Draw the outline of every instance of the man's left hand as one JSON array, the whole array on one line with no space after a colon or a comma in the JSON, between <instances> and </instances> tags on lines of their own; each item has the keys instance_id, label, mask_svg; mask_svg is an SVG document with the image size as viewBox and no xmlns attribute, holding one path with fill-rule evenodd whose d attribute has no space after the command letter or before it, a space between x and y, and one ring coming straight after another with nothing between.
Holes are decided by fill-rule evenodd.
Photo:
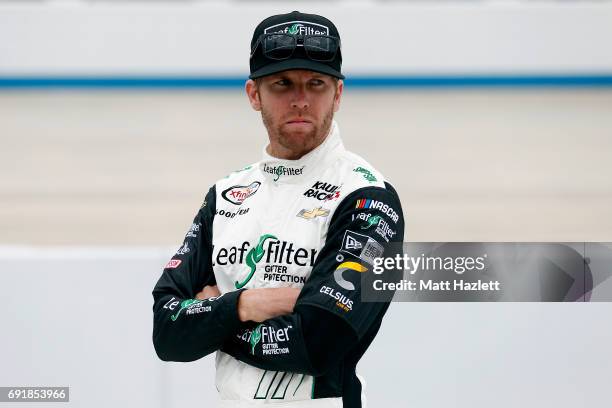
<instances>
[{"instance_id":1,"label":"man's left hand","mask_svg":"<svg viewBox=\"0 0 612 408\"><path fill-rule=\"evenodd\" d=\"M212 286L211 286L206 285L200 292L196 294L195 298L199 300L203 300L212 297L217 297L221 295L221 294L216 285Z\"/></svg>"}]
</instances>

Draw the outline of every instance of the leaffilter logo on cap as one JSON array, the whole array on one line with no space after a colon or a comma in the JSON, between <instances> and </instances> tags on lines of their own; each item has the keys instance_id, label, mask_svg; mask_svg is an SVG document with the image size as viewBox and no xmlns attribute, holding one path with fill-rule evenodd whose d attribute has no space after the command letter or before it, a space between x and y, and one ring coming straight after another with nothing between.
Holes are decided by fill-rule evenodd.
<instances>
[{"instance_id":1,"label":"leaffilter logo on cap","mask_svg":"<svg viewBox=\"0 0 612 408\"><path fill-rule=\"evenodd\" d=\"M303 25L301 24L295 23L297 24L293 24L289 29L288 32L293 35L298 34L299 30L298 27L303 27Z\"/></svg>"},{"instance_id":2,"label":"leaffilter logo on cap","mask_svg":"<svg viewBox=\"0 0 612 408\"><path fill-rule=\"evenodd\" d=\"M329 28L323 25L315 23L303 21L292 21L271 26L264 29L264 34L271 33L282 33L294 35L329 35Z\"/></svg>"}]
</instances>

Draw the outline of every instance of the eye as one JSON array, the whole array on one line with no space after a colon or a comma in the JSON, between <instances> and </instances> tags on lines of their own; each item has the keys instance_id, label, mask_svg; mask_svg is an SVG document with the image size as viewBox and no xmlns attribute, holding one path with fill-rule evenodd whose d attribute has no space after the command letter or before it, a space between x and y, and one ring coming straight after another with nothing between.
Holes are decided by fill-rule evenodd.
<instances>
[{"instance_id":1,"label":"eye","mask_svg":"<svg viewBox=\"0 0 612 408\"><path fill-rule=\"evenodd\" d=\"M289 81L286 79L281 79L277 81L276 80L275 85L283 86L287 86L290 85L290 81Z\"/></svg>"},{"instance_id":2,"label":"eye","mask_svg":"<svg viewBox=\"0 0 612 408\"><path fill-rule=\"evenodd\" d=\"M315 86L319 86L324 85L324 81L320 79L315 78L310 81L311 85Z\"/></svg>"}]
</instances>

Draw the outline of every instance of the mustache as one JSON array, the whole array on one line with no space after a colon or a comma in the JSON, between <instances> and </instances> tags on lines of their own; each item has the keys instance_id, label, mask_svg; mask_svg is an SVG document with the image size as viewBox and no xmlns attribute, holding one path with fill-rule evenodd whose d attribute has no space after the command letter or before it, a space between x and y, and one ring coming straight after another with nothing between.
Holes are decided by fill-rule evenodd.
<instances>
[{"instance_id":1,"label":"mustache","mask_svg":"<svg viewBox=\"0 0 612 408\"><path fill-rule=\"evenodd\" d=\"M296 117L291 117L285 120L284 123L295 122L299 121L302 122L307 122L311 123L315 122L311 119L306 117L300 116Z\"/></svg>"}]
</instances>

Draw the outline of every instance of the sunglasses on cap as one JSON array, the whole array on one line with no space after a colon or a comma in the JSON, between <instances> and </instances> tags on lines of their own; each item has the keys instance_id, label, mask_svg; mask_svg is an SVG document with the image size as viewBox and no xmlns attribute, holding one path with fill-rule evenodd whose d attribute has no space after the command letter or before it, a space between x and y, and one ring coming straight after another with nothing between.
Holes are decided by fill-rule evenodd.
<instances>
[{"instance_id":1,"label":"sunglasses on cap","mask_svg":"<svg viewBox=\"0 0 612 408\"><path fill-rule=\"evenodd\" d=\"M292 57L297 47L303 47L306 55L310 60L325 62L333 61L340 47L340 39L336 37L324 35L310 35L298 36L282 33L264 33L259 36L251 51L250 58L252 59L259 47L262 46L262 53L266 58L274 60L285 60Z\"/></svg>"}]
</instances>

